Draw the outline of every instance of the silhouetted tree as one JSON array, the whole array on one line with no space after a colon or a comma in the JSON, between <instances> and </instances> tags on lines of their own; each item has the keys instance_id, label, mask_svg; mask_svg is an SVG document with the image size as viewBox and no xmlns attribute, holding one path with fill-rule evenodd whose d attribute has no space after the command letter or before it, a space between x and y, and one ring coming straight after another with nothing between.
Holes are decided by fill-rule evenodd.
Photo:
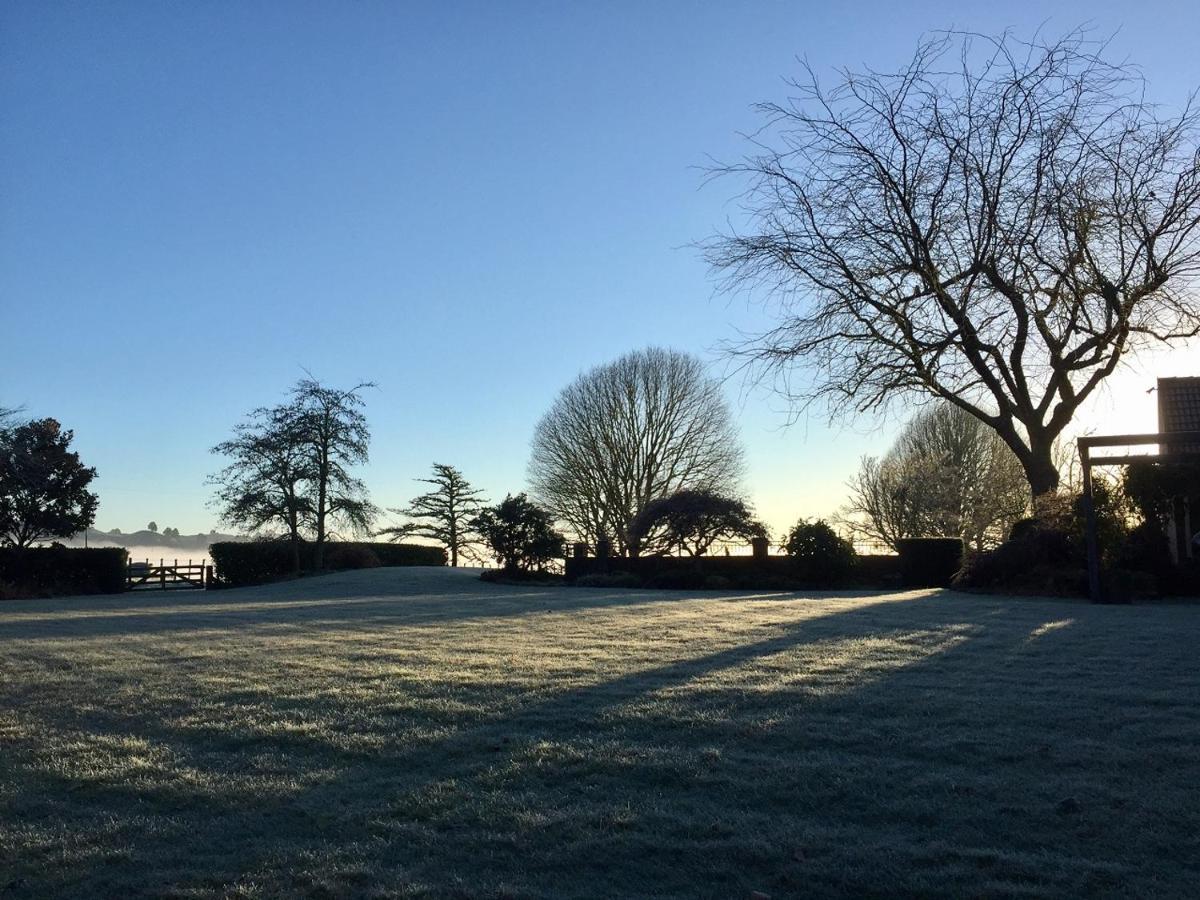
<instances>
[{"instance_id":1,"label":"silhouetted tree","mask_svg":"<svg viewBox=\"0 0 1200 900\"><path fill-rule=\"evenodd\" d=\"M146 527L149 532L153 533L157 533L159 527L155 521L150 521Z\"/></svg>"},{"instance_id":2,"label":"silhouetted tree","mask_svg":"<svg viewBox=\"0 0 1200 900\"><path fill-rule=\"evenodd\" d=\"M1200 260L1200 158L1196 131L1200 112L1190 104L1172 118L1147 102L1137 68L1104 60L1105 49L1078 32L1051 43L952 33L921 42L911 62L894 74L847 72L833 90L824 89L810 70L789 102L761 104L767 126L756 134L754 155L717 171L746 179L747 229L710 239L705 254L728 288L762 289L781 320L777 327L737 350L760 377L776 376L778 389L799 402L825 401L832 414L878 408L907 393L931 394L954 404L994 429L1020 460L1034 498L1057 488L1053 444L1083 403L1128 353L1150 342L1171 342L1200 332L1200 307L1193 292ZM798 364L806 375L796 389L789 382Z\"/></svg>"},{"instance_id":3,"label":"silhouetted tree","mask_svg":"<svg viewBox=\"0 0 1200 900\"><path fill-rule=\"evenodd\" d=\"M564 537L554 529L551 514L533 503L523 493L515 496L509 495L497 506L484 508L474 520L473 527L478 531L503 567L511 571L543 570L547 563L563 555Z\"/></svg>"},{"instance_id":4,"label":"silhouetted tree","mask_svg":"<svg viewBox=\"0 0 1200 900\"><path fill-rule=\"evenodd\" d=\"M480 537L473 524L486 500L482 500L482 492L473 488L458 469L450 465L434 463L432 477L418 480L435 486L435 490L413 498L408 507L391 511L415 520L398 526L382 529L379 534L394 540L410 536L418 536L438 541L448 549L451 566L457 566L459 555L473 556L473 546L479 543Z\"/></svg>"},{"instance_id":5,"label":"silhouetted tree","mask_svg":"<svg viewBox=\"0 0 1200 900\"><path fill-rule=\"evenodd\" d=\"M715 542L739 539L748 541L752 538L766 535L766 528L755 519L747 504L741 500L701 490L686 490L650 502L634 519L629 528L630 542L638 545L643 553L676 551L693 556L704 555Z\"/></svg>"},{"instance_id":6,"label":"silhouetted tree","mask_svg":"<svg viewBox=\"0 0 1200 900\"><path fill-rule=\"evenodd\" d=\"M1003 542L1014 523L1028 513L1029 500L1028 485L1020 461L994 430L962 409L942 402L919 413L904 429L884 459L865 458L857 475L850 483L851 495L841 520L857 537L880 541L895 549L901 539L925 536L961 536L967 545L980 550Z\"/></svg>"},{"instance_id":7,"label":"silhouetted tree","mask_svg":"<svg viewBox=\"0 0 1200 900\"><path fill-rule=\"evenodd\" d=\"M638 543L628 540L628 524L648 503L686 489L726 492L737 491L742 469L742 452L719 381L708 376L700 359L677 351L652 348L631 353L584 373L563 390L535 430L529 473L535 496L583 541L612 538L621 552L639 553Z\"/></svg>"},{"instance_id":8,"label":"silhouetted tree","mask_svg":"<svg viewBox=\"0 0 1200 900\"><path fill-rule=\"evenodd\" d=\"M293 571L300 571L300 547L303 532L311 526L314 512L307 487L314 477L312 456L306 443L307 432L297 410L291 404L256 409L234 429L234 437L213 447L212 452L229 458L230 464L208 480L218 490L214 501L224 522L253 534L279 526L287 534L291 548Z\"/></svg>"},{"instance_id":9,"label":"silhouetted tree","mask_svg":"<svg viewBox=\"0 0 1200 900\"><path fill-rule=\"evenodd\" d=\"M83 465L78 454L70 449L74 432L62 429L56 419L44 418L5 428L0 434L0 542L24 548L49 538L68 537L93 525L98 502L97 496L87 488L96 476L96 469Z\"/></svg>"},{"instance_id":10,"label":"silhouetted tree","mask_svg":"<svg viewBox=\"0 0 1200 900\"><path fill-rule=\"evenodd\" d=\"M307 482L307 498L313 513L315 536L314 565L318 570L324 568L324 550L332 524L345 526L354 534L368 531L378 511L368 498L365 484L351 472L354 466L368 463L370 432L362 410L365 404L360 391L375 385L367 382L346 390L330 388L310 377L302 380L293 388L291 406L301 433L301 445L307 455L311 480Z\"/></svg>"}]
</instances>

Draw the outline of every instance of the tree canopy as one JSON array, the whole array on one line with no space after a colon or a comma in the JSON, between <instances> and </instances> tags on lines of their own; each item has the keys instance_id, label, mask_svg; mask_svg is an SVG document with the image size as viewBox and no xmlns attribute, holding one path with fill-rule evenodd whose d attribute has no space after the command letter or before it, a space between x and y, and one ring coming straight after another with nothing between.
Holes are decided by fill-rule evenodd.
<instances>
[{"instance_id":1,"label":"tree canopy","mask_svg":"<svg viewBox=\"0 0 1200 900\"><path fill-rule=\"evenodd\" d=\"M434 463L432 477L418 480L434 486L434 490L413 498L407 508L391 510L413 521L383 529L378 533L394 540L410 536L422 537L437 541L447 548L452 566L458 566L459 555L474 556L474 547L482 540L473 523L486 502L481 491L474 489L457 468L448 464Z\"/></svg>"},{"instance_id":2,"label":"tree canopy","mask_svg":"<svg viewBox=\"0 0 1200 900\"><path fill-rule=\"evenodd\" d=\"M620 552L638 553L638 542L629 540L628 525L649 502L688 489L728 492L737 491L742 471L742 449L719 381L709 376L699 358L676 351L649 347L583 373L562 391L536 428L528 472L535 496L582 541L612 540Z\"/></svg>"},{"instance_id":3,"label":"tree canopy","mask_svg":"<svg viewBox=\"0 0 1200 900\"><path fill-rule=\"evenodd\" d=\"M499 505L484 508L474 520L474 527L481 535L497 559L506 570L525 572L544 569L546 565L563 554L564 537L554 529L551 515L531 501L523 494L509 495Z\"/></svg>"},{"instance_id":4,"label":"tree canopy","mask_svg":"<svg viewBox=\"0 0 1200 900\"><path fill-rule=\"evenodd\" d=\"M299 568L299 542L310 537L315 543L314 566L322 569L324 547L334 527L344 527L353 533L366 532L378 511L369 500L364 483L354 473L354 467L367 461L370 432L361 408L365 405L360 394L366 383L347 390L328 388L309 377L296 383L286 403L256 409L234 428L234 436L211 449L229 460L227 466L208 480L216 487L215 503L224 521L253 533L280 530L291 540L295 565Z\"/></svg>"},{"instance_id":5,"label":"tree canopy","mask_svg":"<svg viewBox=\"0 0 1200 900\"><path fill-rule=\"evenodd\" d=\"M96 469L83 465L78 453L70 449L74 432L62 428L52 417L22 423L0 430L0 542L22 548L50 538L64 538L85 530L93 525L99 497L88 489L96 474Z\"/></svg>"},{"instance_id":6,"label":"tree canopy","mask_svg":"<svg viewBox=\"0 0 1200 900\"><path fill-rule=\"evenodd\" d=\"M323 569L325 545L333 527L343 526L351 533L367 532L379 511L369 500L365 483L353 473L354 468L369 461L370 430L362 409L366 406L361 391L375 386L370 382L360 383L349 389L328 388L310 376L299 381L292 390L289 406L299 430L301 451L306 454L309 471L307 498L312 510L314 526L314 566Z\"/></svg>"},{"instance_id":7,"label":"tree canopy","mask_svg":"<svg viewBox=\"0 0 1200 900\"><path fill-rule=\"evenodd\" d=\"M667 497L651 501L634 519L629 528L630 542L639 545L641 553L665 553L678 552L693 556L704 555L716 542L736 540L746 541L766 535L766 527L754 519L752 511L744 501L703 490L684 490Z\"/></svg>"}]
</instances>

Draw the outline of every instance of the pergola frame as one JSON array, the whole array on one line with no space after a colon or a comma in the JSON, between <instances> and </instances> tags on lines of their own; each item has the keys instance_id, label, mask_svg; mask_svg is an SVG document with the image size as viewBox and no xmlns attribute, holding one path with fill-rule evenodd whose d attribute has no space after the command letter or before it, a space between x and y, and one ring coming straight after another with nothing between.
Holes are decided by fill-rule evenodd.
<instances>
[{"instance_id":1,"label":"pergola frame","mask_svg":"<svg viewBox=\"0 0 1200 900\"><path fill-rule=\"evenodd\" d=\"M1083 437L1078 439L1078 448L1082 467L1083 501L1086 519L1086 543L1087 547L1089 592L1092 602L1103 601L1100 571L1100 559L1091 472L1092 468L1098 466L1128 465L1137 462L1178 463L1200 461L1200 452L1172 452L1156 454L1091 457L1091 449L1098 447L1123 447L1145 445L1200 444L1200 431L1191 430L1129 435L1114 435Z\"/></svg>"}]
</instances>

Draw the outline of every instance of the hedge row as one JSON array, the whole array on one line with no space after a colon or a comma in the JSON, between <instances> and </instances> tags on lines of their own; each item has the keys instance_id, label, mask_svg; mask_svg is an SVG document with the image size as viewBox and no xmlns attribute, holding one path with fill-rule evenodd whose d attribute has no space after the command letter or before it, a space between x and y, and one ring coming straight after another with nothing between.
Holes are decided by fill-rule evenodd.
<instances>
[{"instance_id":1,"label":"hedge row","mask_svg":"<svg viewBox=\"0 0 1200 900\"><path fill-rule=\"evenodd\" d=\"M251 542L221 542L210 545L209 553L214 565L216 577L223 586L237 586L259 584L286 578L293 574L292 546L286 541L255 541ZM330 542L325 549L325 568L331 570L340 570L377 567L420 566L446 566L446 551L442 548L415 544L348 542ZM315 548L313 543L302 543L300 547L300 562L302 571L312 571Z\"/></svg>"},{"instance_id":2,"label":"hedge row","mask_svg":"<svg viewBox=\"0 0 1200 900\"><path fill-rule=\"evenodd\" d=\"M665 557L647 556L635 558L613 557L600 559L593 557L567 558L565 576L567 581L592 586L639 586L670 589L715 589L764 590L828 589L851 587L884 588L897 586L900 581L899 562L896 556L858 556L848 570L833 578L819 566L814 568L803 561L784 556L759 557L714 555L697 557Z\"/></svg>"},{"instance_id":3,"label":"hedge row","mask_svg":"<svg viewBox=\"0 0 1200 900\"><path fill-rule=\"evenodd\" d=\"M956 537L929 537L897 540L897 549L899 554L902 584L907 587L948 587L963 563L964 546L961 539Z\"/></svg>"},{"instance_id":4,"label":"hedge row","mask_svg":"<svg viewBox=\"0 0 1200 900\"><path fill-rule=\"evenodd\" d=\"M82 548L51 547L27 549L0 548L0 599L22 597L43 597L67 595L119 593L125 591L127 575L127 554L124 548Z\"/></svg>"}]
</instances>

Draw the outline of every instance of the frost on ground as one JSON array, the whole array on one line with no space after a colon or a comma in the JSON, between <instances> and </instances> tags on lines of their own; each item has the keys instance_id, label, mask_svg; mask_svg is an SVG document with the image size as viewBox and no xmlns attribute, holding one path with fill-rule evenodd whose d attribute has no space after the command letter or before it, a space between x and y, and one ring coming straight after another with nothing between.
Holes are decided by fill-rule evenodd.
<instances>
[{"instance_id":1,"label":"frost on ground","mask_svg":"<svg viewBox=\"0 0 1200 900\"><path fill-rule=\"evenodd\" d=\"M495 586L451 570L374 569L238 591L16 602L0 605L0 896L238 896L623 897L856 896L1189 896L1200 881L1200 705L1200 606L1096 607L1077 603L922 592L903 594L700 594Z\"/></svg>"}]
</instances>

